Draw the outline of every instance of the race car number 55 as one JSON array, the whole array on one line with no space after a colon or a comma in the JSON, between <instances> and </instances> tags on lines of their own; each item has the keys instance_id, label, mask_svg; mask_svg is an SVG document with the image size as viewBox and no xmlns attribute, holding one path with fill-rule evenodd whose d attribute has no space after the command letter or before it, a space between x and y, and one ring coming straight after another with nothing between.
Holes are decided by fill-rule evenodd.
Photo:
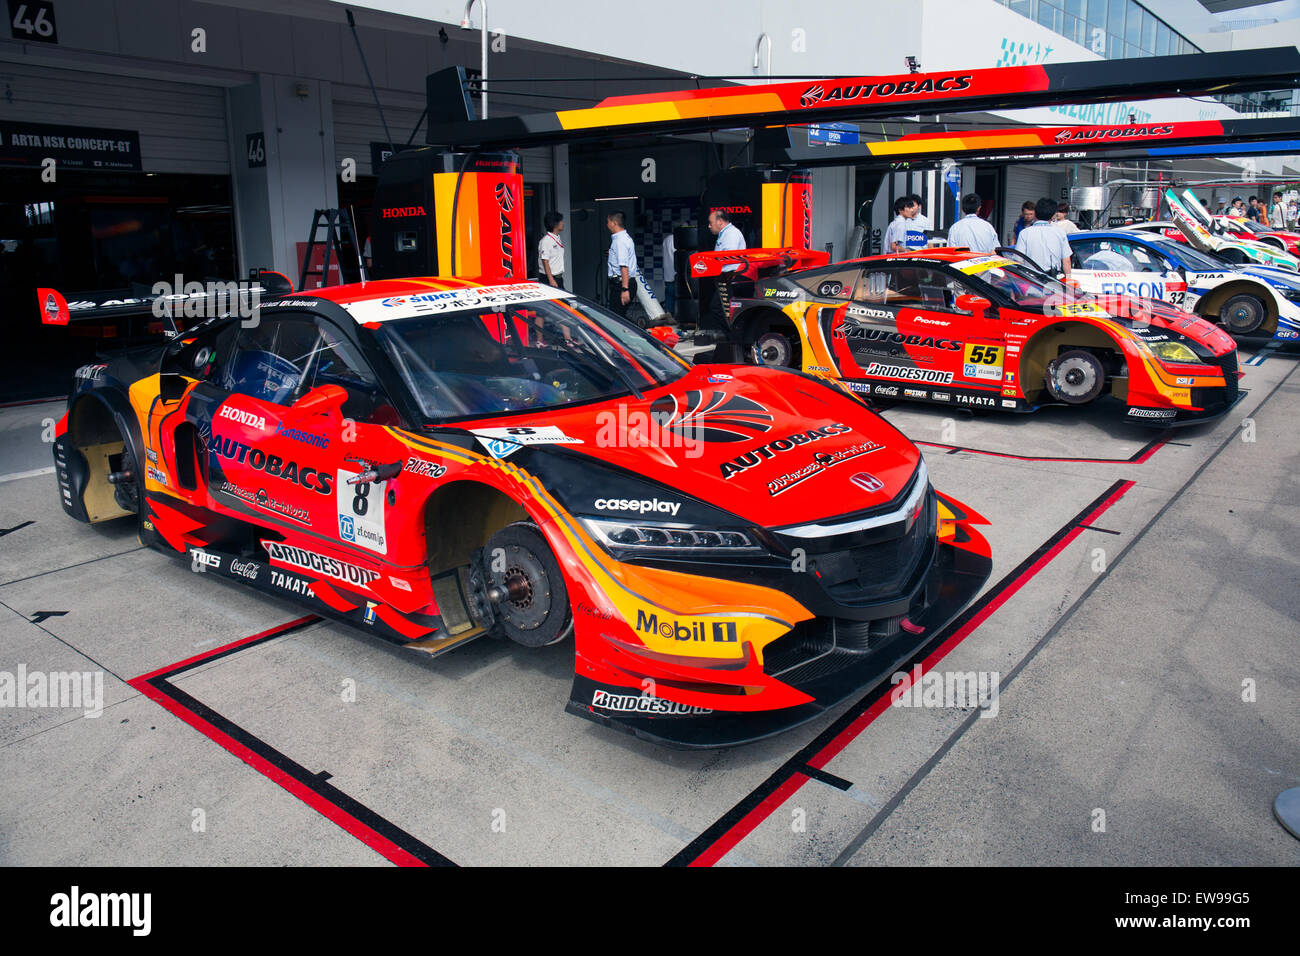
<instances>
[{"instance_id":1,"label":"race car number 55","mask_svg":"<svg viewBox=\"0 0 1300 956\"><path fill-rule=\"evenodd\" d=\"M967 378L978 378L994 380L1002 380L1003 347L992 345L967 344L964 349L963 376Z\"/></svg>"}]
</instances>

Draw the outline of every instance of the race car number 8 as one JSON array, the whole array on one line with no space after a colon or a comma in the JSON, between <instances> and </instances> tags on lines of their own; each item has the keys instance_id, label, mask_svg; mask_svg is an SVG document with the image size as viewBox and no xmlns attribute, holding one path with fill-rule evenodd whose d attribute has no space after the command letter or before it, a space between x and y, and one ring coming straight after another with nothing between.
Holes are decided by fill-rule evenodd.
<instances>
[{"instance_id":1,"label":"race car number 8","mask_svg":"<svg viewBox=\"0 0 1300 956\"><path fill-rule=\"evenodd\" d=\"M361 516L366 514L368 503L367 499L371 485L368 483L360 483L354 487L354 496L352 504L352 510L356 515Z\"/></svg>"}]
</instances>

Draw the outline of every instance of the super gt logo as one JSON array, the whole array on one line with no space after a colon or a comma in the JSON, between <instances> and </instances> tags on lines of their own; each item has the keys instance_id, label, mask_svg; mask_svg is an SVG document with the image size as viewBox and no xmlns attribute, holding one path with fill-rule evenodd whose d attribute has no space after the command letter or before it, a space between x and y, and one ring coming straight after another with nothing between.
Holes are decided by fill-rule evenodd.
<instances>
[{"instance_id":1,"label":"super gt logo","mask_svg":"<svg viewBox=\"0 0 1300 956\"><path fill-rule=\"evenodd\" d=\"M814 85L805 90L800 97L800 106L805 108L817 105L826 105L838 102L850 102L873 98L937 92L956 92L969 89L974 74L962 74L911 80L864 84L848 84L841 86L833 86L828 90L822 85Z\"/></svg>"},{"instance_id":2,"label":"super gt logo","mask_svg":"<svg viewBox=\"0 0 1300 956\"><path fill-rule=\"evenodd\" d=\"M774 417L764 406L750 399L717 391L691 390L681 397L665 396L655 401L650 410L650 418L662 428L687 438L710 442L737 442L771 430Z\"/></svg>"},{"instance_id":3,"label":"super gt logo","mask_svg":"<svg viewBox=\"0 0 1300 956\"><path fill-rule=\"evenodd\" d=\"M1062 129L1055 137L1055 143L1064 143L1088 141L1123 139L1137 137L1169 136L1173 131L1173 126L1148 126L1093 129Z\"/></svg>"}]
</instances>

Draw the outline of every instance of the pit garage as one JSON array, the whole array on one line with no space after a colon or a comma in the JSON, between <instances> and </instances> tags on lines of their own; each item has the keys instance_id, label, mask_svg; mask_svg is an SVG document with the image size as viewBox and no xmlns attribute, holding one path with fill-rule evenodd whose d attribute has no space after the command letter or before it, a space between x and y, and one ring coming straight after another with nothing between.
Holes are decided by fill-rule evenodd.
<instances>
[{"instance_id":1,"label":"pit garage","mask_svg":"<svg viewBox=\"0 0 1300 956\"><path fill-rule=\"evenodd\" d=\"M962 506L992 555L988 577L941 625L929 630L898 614L916 649L896 667L800 725L736 746L671 746L573 715L576 638L531 648L487 631L449 650L438 642L469 625L446 614L409 641L382 640L373 624L392 608L363 600L356 625L211 572L204 546L160 528L169 491L196 478L149 457L139 516L92 520L124 509L114 487L136 479L108 415L67 441L66 373L79 320L53 278L37 300L16 270L8 278L42 326L9 362L32 368L23 393L0 403L0 817L0 863L14 867L635 867L918 866L1278 867L1300 864L1300 848L1283 794L1300 786L1296 559L1300 345L1263 334L1237 335L1234 397L1218 417L1170 429L1136 423L1119 398L1009 410L835 395L888 424L891 447L919 449L931 485ZM380 335L384 308L473 294L480 283L552 304L558 293L523 292L544 210L558 205L577 220L567 257L596 255L626 172L573 188L568 162L596 174L601 158L663 148L684 164L643 197L661 241L680 217L732 207L706 201L708 184L752 154L739 128L793 127L792 109L826 109L813 119L906 117L919 138L938 135L893 102L822 103L828 89L864 87L873 76L750 97L707 88L669 58L648 78L592 53L627 89L593 107L531 106L518 85L489 120L471 113L473 45L401 10L370 11L359 33L326 21L324 2L283 14L304 71L327 69L306 53L326 41L407 50L438 97L414 92L395 56L376 83L361 61L300 82L231 59L214 65L196 94L195 138L216 136L227 155L193 174L211 202L167 200L170 215L213 215L230 274L265 282L274 318L349 296L298 282L311 260L298 214L347 211L362 233L340 252L340 272L371 267L379 289L413 274L388 271L398 253L421 256L432 292L392 294L355 323ZM780 174L743 169L734 178L757 197L749 213L776 258L814 254L813 187L848 208L864 183L891 196L911 191L913 171L845 161L805 164L794 156ZM1112 101L1127 94L1124 72L1093 62L990 66L951 112ZM1282 48L1211 71L1183 57L1141 91L1156 98L1185 93L1194 67L1204 74L1190 89L1248 93L1299 81L1294 49ZM753 356L722 333L655 337L728 388ZM205 352L192 365L142 371L129 401L144 416L208 385ZM1056 174L1012 163L997 182L1036 192L1060 189ZM151 137L141 135L130 201L152 204ZM71 502L67 449L84 454L95 493ZM359 498L402 472L359 455ZM813 372L745 369L785 377L791 405L820 384ZM518 473L502 427L493 444L474 431L499 473ZM136 215L86 226L95 242L136 234ZM580 295L601 296L600 260L569 271ZM136 287L118 299L71 304L98 312L156 302ZM625 695L705 714L652 682ZM337 413L348 393L337 379L306 394ZM167 336L180 354L218 326L203 323ZM547 349L581 349L530 313ZM388 190L404 163L418 168L405 199ZM255 34L260 12L213 4ZM555 52L541 33L520 43L540 63ZM468 591L504 606L515 594L469 582ZM264 137L266 171L248 151L251 122ZM407 433L399 402L373 425ZM742 104L719 116L697 105L712 95ZM406 156L386 122L425 141ZM96 363L77 370L74 388L106 377ZM423 25L409 47L393 37L409 19ZM742 429L766 412L727 405ZM272 271L288 273L291 290L269 295ZM282 427L288 441L312 444L311 429ZM916 68L887 85L932 83ZM499 340L536 331L500 321ZM971 163L1008 164L972 145ZM333 176L360 153L359 178ZM15 198L33 229L44 212ZM937 189L929 157L915 167ZM388 108L377 126L366 97ZM355 546L352 561L384 563ZM635 382L619 393L646 402ZM447 469L422 460L427 478Z\"/></svg>"}]
</instances>

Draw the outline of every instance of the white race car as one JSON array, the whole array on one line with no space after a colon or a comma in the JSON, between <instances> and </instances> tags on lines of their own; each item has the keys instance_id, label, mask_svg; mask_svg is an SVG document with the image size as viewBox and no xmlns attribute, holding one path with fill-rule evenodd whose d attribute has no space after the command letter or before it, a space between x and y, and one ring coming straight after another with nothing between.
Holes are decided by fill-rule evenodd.
<instances>
[{"instance_id":1,"label":"white race car","mask_svg":"<svg viewBox=\"0 0 1300 956\"><path fill-rule=\"evenodd\" d=\"M1235 266L1213 255L1150 233L1114 230L1073 232L1068 238L1073 255L1071 277L1084 292L1102 296L1125 296L1160 300L1221 324L1232 334L1269 334L1280 340L1300 340L1300 274L1259 265Z\"/></svg>"}]
</instances>

